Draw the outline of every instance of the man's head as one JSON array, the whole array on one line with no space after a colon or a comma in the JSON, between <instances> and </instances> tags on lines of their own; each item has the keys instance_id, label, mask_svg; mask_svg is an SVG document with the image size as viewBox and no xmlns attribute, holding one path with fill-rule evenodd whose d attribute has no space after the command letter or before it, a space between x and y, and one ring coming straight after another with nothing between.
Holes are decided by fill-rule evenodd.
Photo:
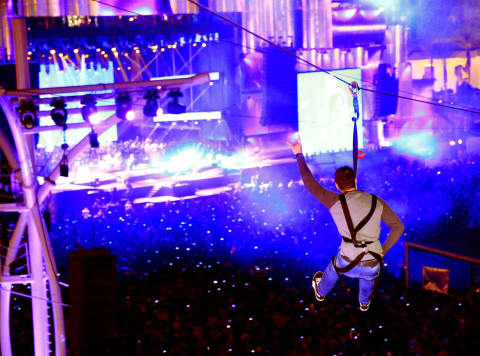
<instances>
[{"instance_id":1,"label":"man's head","mask_svg":"<svg viewBox=\"0 0 480 356\"><path fill-rule=\"evenodd\" d=\"M356 178L354 174L354 172L352 168L347 166L343 166L343 167L338 168L335 173L335 182L339 190L343 191L343 190L356 187Z\"/></svg>"}]
</instances>

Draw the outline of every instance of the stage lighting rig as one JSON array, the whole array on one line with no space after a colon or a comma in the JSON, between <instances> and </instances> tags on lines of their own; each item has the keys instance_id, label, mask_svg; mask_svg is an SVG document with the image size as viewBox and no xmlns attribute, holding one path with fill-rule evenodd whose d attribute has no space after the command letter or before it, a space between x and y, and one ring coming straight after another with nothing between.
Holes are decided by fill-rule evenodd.
<instances>
[{"instance_id":1,"label":"stage lighting rig","mask_svg":"<svg viewBox=\"0 0 480 356\"><path fill-rule=\"evenodd\" d=\"M31 129L36 126L38 125L38 121L36 111L37 113L38 108L33 102L32 100L22 100L20 106L17 110L19 114L20 120L20 121L25 129Z\"/></svg>"},{"instance_id":2,"label":"stage lighting rig","mask_svg":"<svg viewBox=\"0 0 480 356\"><path fill-rule=\"evenodd\" d=\"M93 95L89 94L84 96L81 101L82 106L81 111L82 116L84 121L89 123L93 125L98 123L98 117L96 103L97 103L95 98Z\"/></svg>"},{"instance_id":3,"label":"stage lighting rig","mask_svg":"<svg viewBox=\"0 0 480 356\"><path fill-rule=\"evenodd\" d=\"M178 89L169 92L168 97L172 98L172 102L171 100L167 105L167 112L170 114L182 114L186 112L186 106L179 103L179 98L184 96L183 95Z\"/></svg>"},{"instance_id":4,"label":"stage lighting rig","mask_svg":"<svg viewBox=\"0 0 480 356\"><path fill-rule=\"evenodd\" d=\"M121 119L123 120L127 119L128 120L133 120L135 115L132 109L132 103L131 105L132 100L130 96L127 92L124 92L119 94L116 99L116 106L117 104L116 112L116 116Z\"/></svg>"},{"instance_id":5,"label":"stage lighting rig","mask_svg":"<svg viewBox=\"0 0 480 356\"><path fill-rule=\"evenodd\" d=\"M65 131L66 129L67 115L66 105L64 100L62 99L54 99L50 104L53 108L51 111L51 117L54 122L57 126L62 127Z\"/></svg>"},{"instance_id":6,"label":"stage lighting rig","mask_svg":"<svg viewBox=\"0 0 480 356\"><path fill-rule=\"evenodd\" d=\"M152 118L157 116L159 107L158 103L159 95L157 90L148 90L144 96L146 103L143 109L143 112L146 117L148 117Z\"/></svg>"}]
</instances>

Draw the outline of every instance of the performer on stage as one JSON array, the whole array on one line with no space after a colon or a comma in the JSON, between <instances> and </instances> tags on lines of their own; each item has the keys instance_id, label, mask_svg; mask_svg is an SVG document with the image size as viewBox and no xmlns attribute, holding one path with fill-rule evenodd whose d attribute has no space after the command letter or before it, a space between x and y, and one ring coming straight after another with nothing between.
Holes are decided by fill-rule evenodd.
<instances>
[{"instance_id":1,"label":"performer on stage","mask_svg":"<svg viewBox=\"0 0 480 356\"><path fill-rule=\"evenodd\" d=\"M296 157L301 177L306 188L311 193L329 210L337 226L342 242L339 249L339 253L334 256L324 272L317 272L312 281L312 286L317 300L322 302L338 280L341 274L353 278L359 278L359 296L360 310L367 311L373 298L375 283L378 279L382 263L382 258L398 240L403 232L404 226L397 216L383 200L356 188L357 181L353 169L347 166L337 169L335 173L335 181L337 189L343 194L339 195L326 189L317 182L310 171L303 156L300 138L296 143L288 143ZM385 222L391 230L383 246L379 243L380 227L381 220Z\"/></svg>"}]
</instances>

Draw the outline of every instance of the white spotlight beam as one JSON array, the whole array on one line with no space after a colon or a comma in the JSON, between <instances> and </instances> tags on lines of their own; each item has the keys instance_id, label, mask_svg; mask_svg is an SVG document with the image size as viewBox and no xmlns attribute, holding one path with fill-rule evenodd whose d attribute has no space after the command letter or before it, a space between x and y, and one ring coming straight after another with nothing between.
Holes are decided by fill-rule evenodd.
<instances>
[{"instance_id":1,"label":"white spotlight beam","mask_svg":"<svg viewBox=\"0 0 480 356\"><path fill-rule=\"evenodd\" d=\"M356 34L363 33L368 33L385 31L388 27L384 24L378 24L376 25L355 25L343 26L339 25L337 26L333 26L332 29L334 33L358 33Z\"/></svg>"},{"instance_id":2,"label":"white spotlight beam","mask_svg":"<svg viewBox=\"0 0 480 356\"><path fill-rule=\"evenodd\" d=\"M163 114L153 118L153 122L174 122L185 121L183 122L190 121L198 121L217 120L222 119L222 115L221 111L213 111L211 112L192 112L180 114Z\"/></svg>"},{"instance_id":3,"label":"white spotlight beam","mask_svg":"<svg viewBox=\"0 0 480 356\"><path fill-rule=\"evenodd\" d=\"M163 77L155 77L151 78L151 81L162 80L169 80L182 79L186 79L191 78L196 76L196 74L186 74L184 75L165 76ZM220 77L220 73L218 72L208 72L209 80L210 81L218 81Z\"/></svg>"}]
</instances>

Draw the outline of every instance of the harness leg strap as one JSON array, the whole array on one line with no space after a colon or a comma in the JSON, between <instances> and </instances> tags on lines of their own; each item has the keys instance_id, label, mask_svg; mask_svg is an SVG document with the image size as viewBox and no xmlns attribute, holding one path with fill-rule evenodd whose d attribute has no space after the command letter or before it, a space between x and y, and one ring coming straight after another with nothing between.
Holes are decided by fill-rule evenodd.
<instances>
[{"instance_id":1,"label":"harness leg strap","mask_svg":"<svg viewBox=\"0 0 480 356\"><path fill-rule=\"evenodd\" d=\"M337 267L336 262L336 253L332 258L332 263L335 270L336 271L343 289L344 287L350 293L350 289L345 282L341 274L348 272L361 262L362 258L368 253L370 253L378 262L380 266L379 276L375 278L374 287L370 296L370 300L374 299L378 291L380 279L381 271L383 266L383 262L382 257L378 254L374 252L369 251L369 252L363 252L358 255L354 260L344 267Z\"/></svg>"}]
</instances>

